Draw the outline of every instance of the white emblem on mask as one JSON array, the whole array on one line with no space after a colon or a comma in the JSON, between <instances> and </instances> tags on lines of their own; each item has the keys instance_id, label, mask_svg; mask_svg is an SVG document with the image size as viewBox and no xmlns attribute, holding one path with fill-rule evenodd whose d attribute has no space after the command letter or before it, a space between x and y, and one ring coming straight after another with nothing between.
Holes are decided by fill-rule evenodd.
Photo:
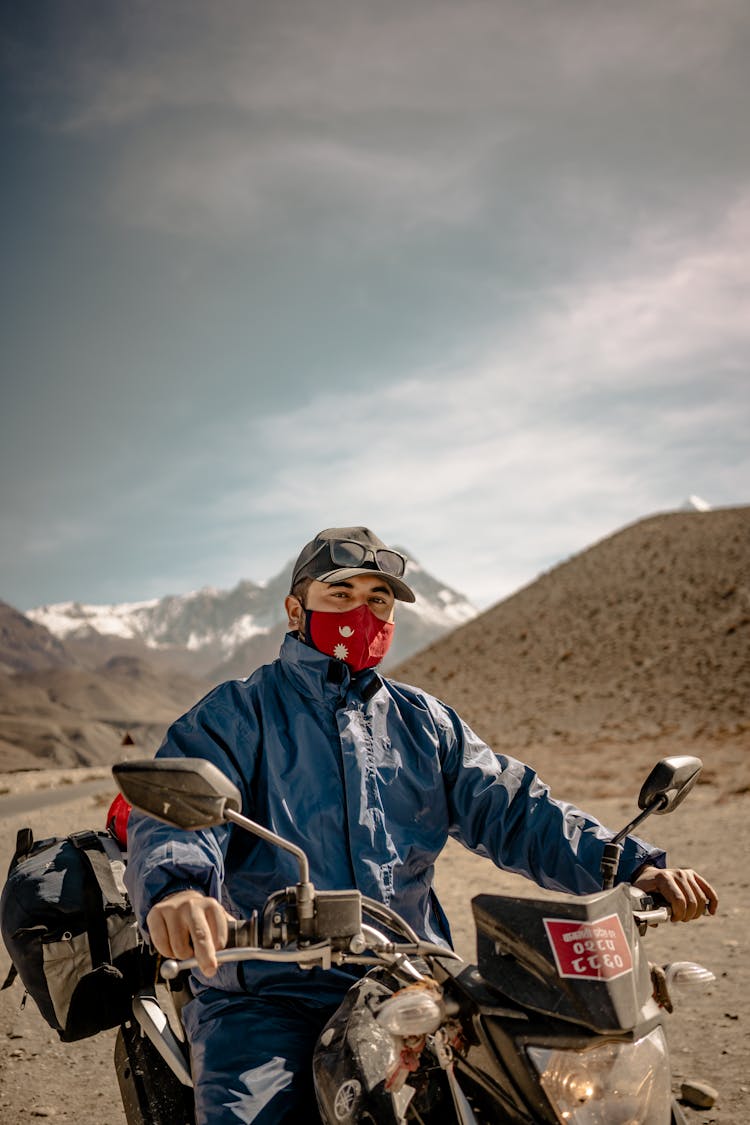
<instances>
[{"instance_id":1,"label":"white emblem on mask","mask_svg":"<svg viewBox=\"0 0 750 1125\"><path fill-rule=\"evenodd\" d=\"M341 660L346 660L348 653L348 649L346 645L342 644L338 644L334 646L333 652L333 656Z\"/></svg>"},{"instance_id":2,"label":"white emblem on mask","mask_svg":"<svg viewBox=\"0 0 750 1125\"><path fill-rule=\"evenodd\" d=\"M347 638L351 637L354 633L354 629L347 625L338 627L339 634L343 637Z\"/></svg>"}]
</instances>

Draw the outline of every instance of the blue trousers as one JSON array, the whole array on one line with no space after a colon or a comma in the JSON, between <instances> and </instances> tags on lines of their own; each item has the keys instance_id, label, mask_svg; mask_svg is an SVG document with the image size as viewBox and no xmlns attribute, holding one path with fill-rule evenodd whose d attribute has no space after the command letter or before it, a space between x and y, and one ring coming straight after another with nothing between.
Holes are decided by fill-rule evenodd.
<instances>
[{"instance_id":1,"label":"blue trousers","mask_svg":"<svg viewBox=\"0 0 750 1125\"><path fill-rule=\"evenodd\" d=\"M182 1011L190 1047L195 1093L197 1125L237 1125L242 1122L263 1125L305 1124L319 1122L312 1078L312 1055L317 1038L343 997L326 996L319 1003L307 998L273 995L262 996L205 988Z\"/></svg>"}]
</instances>

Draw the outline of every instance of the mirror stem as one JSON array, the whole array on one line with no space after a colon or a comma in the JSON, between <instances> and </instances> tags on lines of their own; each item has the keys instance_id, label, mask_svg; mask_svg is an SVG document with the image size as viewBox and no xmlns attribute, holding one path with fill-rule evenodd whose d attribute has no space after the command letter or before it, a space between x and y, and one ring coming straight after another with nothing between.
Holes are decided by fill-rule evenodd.
<instances>
[{"instance_id":1,"label":"mirror stem","mask_svg":"<svg viewBox=\"0 0 750 1125\"><path fill-rule=\"evenodd\" d=\"M306 885L310 883L309 864L307 856L303 850L261 825L230 809L225 809L224 816L226 820L237 824L268 842L273 844L293 854L299 863L299 882Z\"/></svg>"},{"instance_id":2,"label":"mirror stem","mask_svg":"<svg viewBox=\"0 0 750 1125\"><path fill-rule=\"evenodd\" d=\"M621 841L635 828L652 813L656 811L664 802L663 797L657 797L633 820L614 836L610 842L606 844L602 856L601 864L602 886L604 890L612 889L617 872L622 851Z\"/></svg>"},{"instance_id":3,"label":"mirror stem","mask_svg":"<svg viewBox=\"0 0 750 1125\"><path fill-rule=\"evenodd\" d=\"M663 797L657 797L633 820L614 836L611 842L619 845L624 838L645 819L659 808L664 802Z\"/></svg>"},{"instance_id":4,"label":"mirror stem","mask_svg":"<svg viewBox=\"0 0 750 1125\"><path fill-rule=\"evenodd\" d=\"M618 869L622 848L620 844L612 841L606 844L602 855L601 864L602 886L603 890L609 890L613 888L615 879Z\"/></svg>"}]
</instances>

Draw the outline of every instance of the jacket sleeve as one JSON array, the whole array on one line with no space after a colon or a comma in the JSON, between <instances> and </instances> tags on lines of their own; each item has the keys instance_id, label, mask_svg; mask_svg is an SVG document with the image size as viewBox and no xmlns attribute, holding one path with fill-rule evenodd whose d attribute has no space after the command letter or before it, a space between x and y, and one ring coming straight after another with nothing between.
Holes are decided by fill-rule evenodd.
<instances>
[{"instance_id":1,"label":"jacket sleeve","mask_svg":"<svg viewBox=\"0 0 750 1125\"><path fill-rule=\"evenodd\" d=\"M450 833L468 848L492 859L499 867L528 877L544 888L576 894L592 893L601 889L600 867L603 847L615 835L597 820L569 803L556 800L532 768L511 757L496 754L449 708L440 704L442 714L437 714L450 819ZM624 843L616 882L628 882L645 863L665 867L666 854L634 836L627 836Z\"/></svg>"},{"instance_id":2,"label":"jacket sleeve","mask_svg":"<svg viewBox=\"0 0 750 1125\"><path fill-rule=\"evenodd\" d=\"M197 889L220 900L230 828L226 825L199 831L182 831L134 810L128 823L128 859L125 881L140 927L147 933L145 919L152 906L168 895L184 889ZM243 700L238 698L239 685L230 682L217 688L171 726L156 756L205 758L215 764L239 789L243 799L243 808L246 812L250 806L249 787L258 744L257 724L252 721Z\"/></svg>"}]
</instances>

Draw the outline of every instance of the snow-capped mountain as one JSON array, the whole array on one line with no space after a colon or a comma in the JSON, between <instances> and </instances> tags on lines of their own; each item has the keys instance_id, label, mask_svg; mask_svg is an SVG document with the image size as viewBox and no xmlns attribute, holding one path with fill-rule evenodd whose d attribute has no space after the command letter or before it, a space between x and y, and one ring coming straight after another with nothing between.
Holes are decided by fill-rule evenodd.
<instances>
[{"instance_id":1,"label":"snow-capped mountain","mask_svg":"<svg viewBox=\"0 0 750 1125\"><path fill-rule=\"evenodd\" d=\"M94 657L98 661L117 652L137 653L145 648L162 663L177 660L181 669L212 679L247 675L261 663L276 656L285 628L283 601L289 589L292 562L264 585L243 580L230 590L207 589L145 601L107 605L96 605L71 602L42 606L28 611L26 617L45 627L81 658ZM406 552L408 559L406 578L418 597L415 604L398 603L397 624L388 664L402 661L443 634L473 618L479 611L464 597L429 574Z\"/></svg>"}]
</instances>

